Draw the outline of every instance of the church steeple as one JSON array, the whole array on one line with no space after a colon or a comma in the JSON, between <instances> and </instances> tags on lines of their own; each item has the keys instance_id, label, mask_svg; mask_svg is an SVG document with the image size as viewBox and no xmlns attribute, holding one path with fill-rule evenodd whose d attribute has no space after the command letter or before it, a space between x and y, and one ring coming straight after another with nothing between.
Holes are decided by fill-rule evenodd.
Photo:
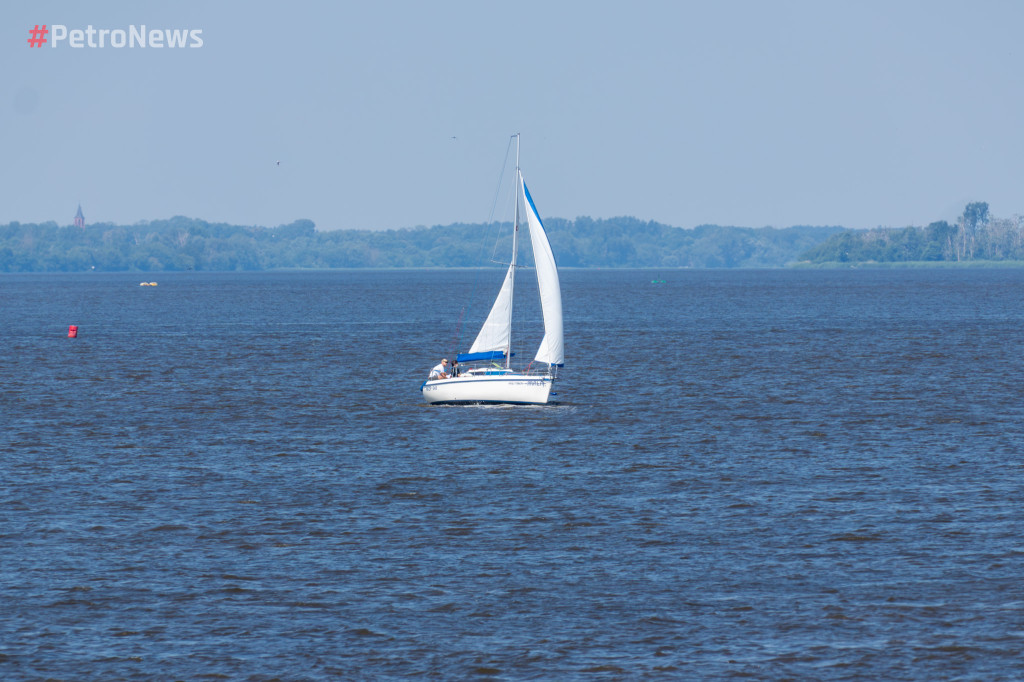
<instances>
[{"instance_id":1,"label":"church steeple","mask_svg":"<svg viewBox=\"0 0 1024 682\"><path fill-rule=\"evenodd\" d=\"M81 206L79 203L78 207L77 212L74 218L74 224L76 227L83 228L85 227L84 215L83 215Z\"/></svg>"}]
</instances>

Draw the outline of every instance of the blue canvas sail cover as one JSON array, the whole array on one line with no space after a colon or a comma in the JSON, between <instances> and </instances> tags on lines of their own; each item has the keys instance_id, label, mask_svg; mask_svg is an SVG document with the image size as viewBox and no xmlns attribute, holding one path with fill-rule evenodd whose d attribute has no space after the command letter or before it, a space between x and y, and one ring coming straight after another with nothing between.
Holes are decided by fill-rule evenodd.
<instances>
[{"instance_id":1,"label":"blue canvas sail cover","mask_svg":"<svg viewBox=\"0 0 1024 682\"><path fill-rule=\"evenodd\" d=\"M505 353L502 351L484 351L486 352L466 353L457 354L456 358L457 362L470 362L477 361L500 360L505 358ZM513 357L516 355L513 352Z\"/></svg>"}]
</instances>

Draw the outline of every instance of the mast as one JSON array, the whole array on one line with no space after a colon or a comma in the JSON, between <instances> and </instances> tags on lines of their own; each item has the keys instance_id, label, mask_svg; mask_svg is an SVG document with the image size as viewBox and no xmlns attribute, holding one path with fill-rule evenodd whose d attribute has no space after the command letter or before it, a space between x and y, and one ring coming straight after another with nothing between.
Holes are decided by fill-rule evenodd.
<instances>
[{"instance_id":1,"label":"mast","mask_svg":"<svg viewBox=\"0 0 1024 682\"><path fill-rule=\"evenodd\" d=\"M518 250L519 216L519 187L522 181L519 164L519 142L520 134L517 133L513 135L516 139L515 198L514 223L512 251L510 274L512 281L511 280L509 307L509 335L508 346L506 349L506 356L505 369L510 368L511 350L511 343L512 315L514 295L514 282Z\"/></svg>"}]
</instances>

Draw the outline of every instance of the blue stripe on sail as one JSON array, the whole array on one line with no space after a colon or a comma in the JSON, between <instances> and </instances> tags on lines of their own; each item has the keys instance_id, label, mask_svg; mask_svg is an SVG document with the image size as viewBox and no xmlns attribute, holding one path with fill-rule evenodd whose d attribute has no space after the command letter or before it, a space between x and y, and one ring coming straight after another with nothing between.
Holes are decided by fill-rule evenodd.
<instances>
[{"instance_id":1,"label":"blue stripe on sail","mask_svg":"<svg viewBox=\"0 0 1024 682\"><path fill-rule=\"evenodd\" d=\"M535 216L540 223L542 228L544 227L538 211L526 186L524 180L523 184L524 194L527 201L531 207Z\"/></svg>"},{"instance_id":2,"label":"blue stripe on sail","mask_svg":"<svg viewBox=\"0 0 1024 682\"><path fill-rule=\"evenodd\" d=\"M506 354L502 351L488 351L484 352L459 354L455 357L458 362L465 362L504 359ZM513 352L513 357L516 355Z\"/></svg>"}]
</instances>

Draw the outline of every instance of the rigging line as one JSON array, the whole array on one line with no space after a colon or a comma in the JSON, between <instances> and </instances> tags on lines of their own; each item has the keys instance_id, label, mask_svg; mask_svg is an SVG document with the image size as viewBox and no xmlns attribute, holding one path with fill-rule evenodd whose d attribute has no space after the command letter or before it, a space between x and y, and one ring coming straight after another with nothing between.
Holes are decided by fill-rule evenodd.
<instances>
[{"instance_id":1,"label":"rigging line","mask_svg":"<svg viewBox=\"0 0 1024 682\"><path fill-rule=\"evenodd\" d=\"M504 176L507 169L512 147L512 141L516 138L516 134L510 137L496 187L493 201L487 223L488 226L492 224L501 189L504 185ZM497 262L496 257L497 250L501 235L501 224L499 224L491 257L491 262Z\"/></svg>"},{"instance_id":2,"label":"rigging line","mask_svg":"<svg viewBox=\"0 0 1024 682\"><path fill-rule=\"evenodd\" d=\"M502 240L503 236L502 231L505 223L498 223L498 228L495 237L494 247L489 262L508 267L511 263L511 259L498 258L498 249L503 245ZM519 200L518 191L518 187L516 183L511 183L508 188L508 195L506 199L506 208L503 210L515 216L516 204ZM515 219L509 224L514 232L516 228ZM515 241L515 236L513 233L512 238L514 247ZM522 267L520 264L516 263L516 269ZM509 244L505 243L503 248L508 248Z\"/></svg>"},{"instance_id":3,"label":"rigging line","mask_svg":"<svg viewBox=\"0 0 1024 682\"><path fill-rule=\"evenodd\" d=\"M493 221L500 193L512 148L512 143L516 136L512 135L509 140L496 187L489 215L485 226L489 228ZM486 240L482 239L480 243L480 254L477 259L478 265L475 273L467 307L463 308L463 314L472 309L478 289L480 270L485 261L484 256L486 248ZM456 329L456 348L461 347L461 326L462 314ZM497 245L500 238L500 224L491 259L493 263L497 249Z\"/></svg>"}]
</instances>

